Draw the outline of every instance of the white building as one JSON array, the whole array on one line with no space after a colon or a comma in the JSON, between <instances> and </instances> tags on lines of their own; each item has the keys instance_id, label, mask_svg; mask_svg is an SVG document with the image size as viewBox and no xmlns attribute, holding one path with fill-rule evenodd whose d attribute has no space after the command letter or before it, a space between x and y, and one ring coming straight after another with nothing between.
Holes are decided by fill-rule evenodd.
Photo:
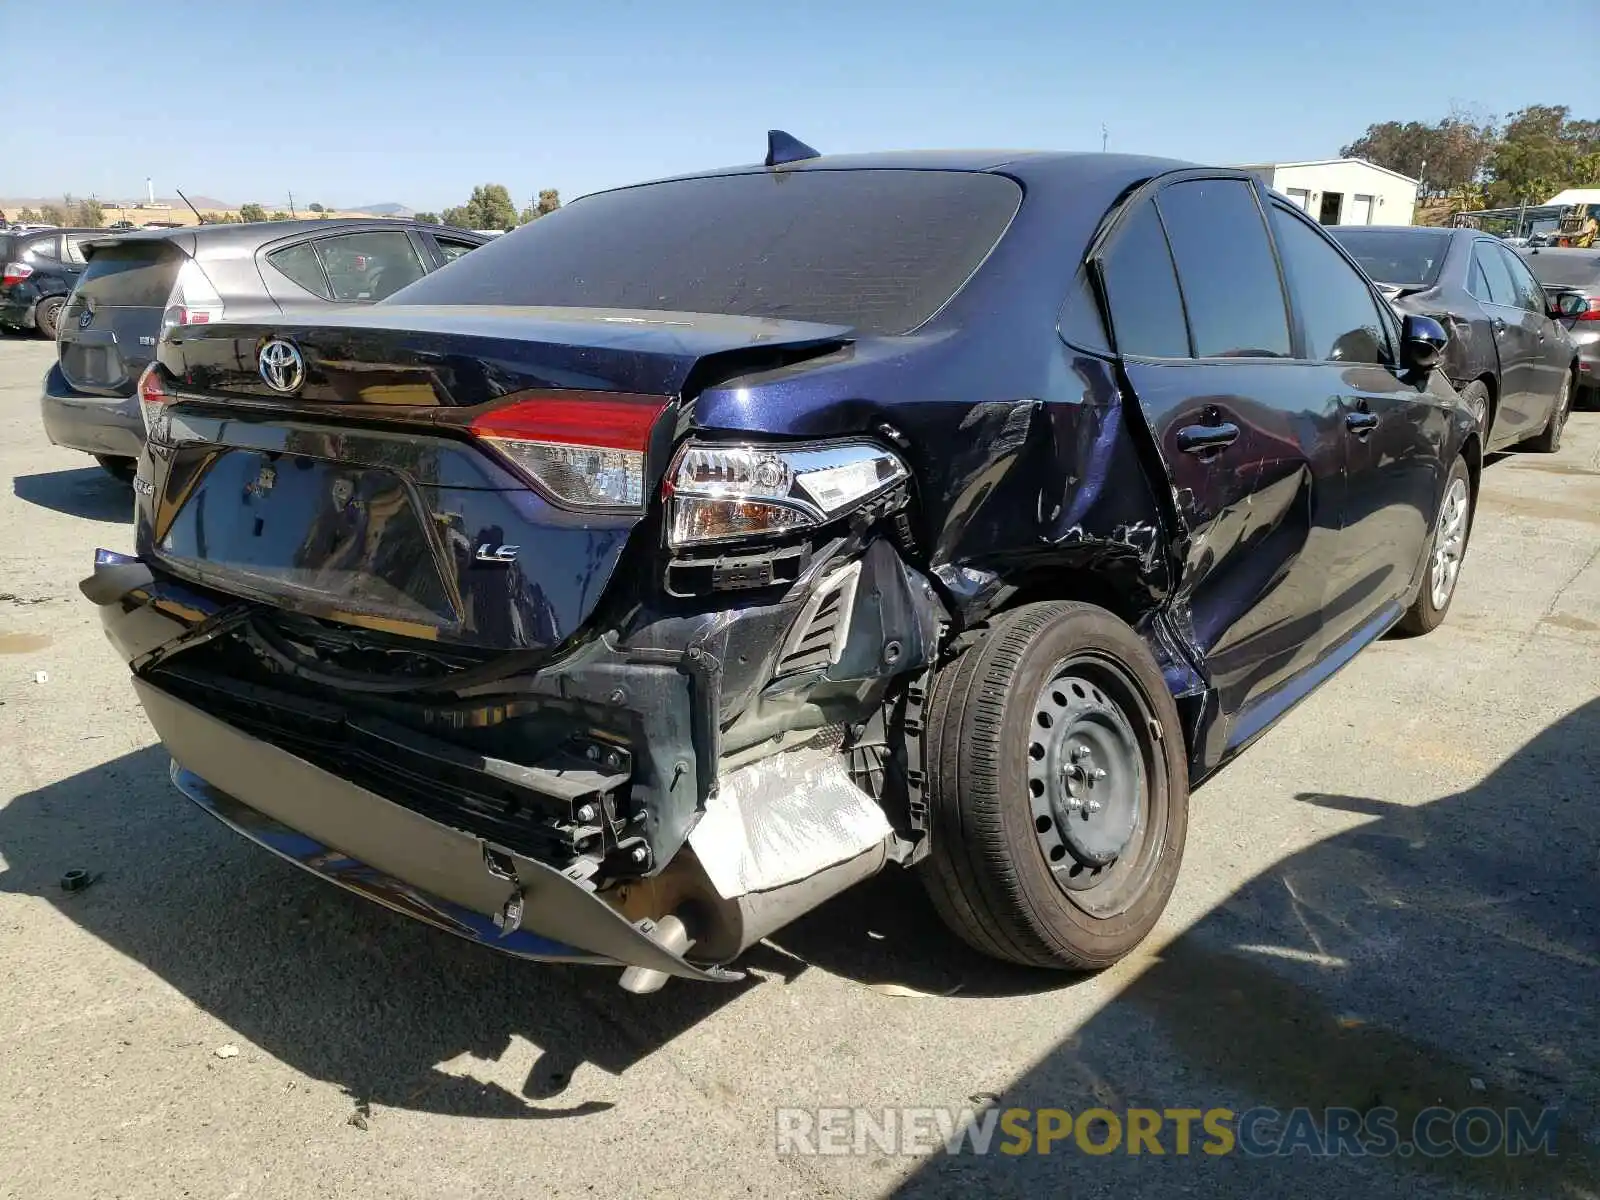
<instances>
[{"instance_id":1,"label":"white building","mask_svg":"<svg viewBox=\"0 0 1600 1200\"><path fill-rule=\"evenodd\" d=\"M1419 181L1359 159L1327 159L1312 161L1246 165L1243 169L1251 171L1324 225L1412 225Z\"/></svg>"}]
</instances>

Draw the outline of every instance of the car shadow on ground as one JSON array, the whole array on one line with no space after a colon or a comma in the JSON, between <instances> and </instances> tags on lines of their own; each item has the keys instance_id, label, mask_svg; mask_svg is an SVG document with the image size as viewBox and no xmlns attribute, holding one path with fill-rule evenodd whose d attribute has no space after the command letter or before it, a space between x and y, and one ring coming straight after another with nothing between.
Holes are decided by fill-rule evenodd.
<instances>
[{"instance_id":1,"label":"car shadow on ground","mask_svg":"<svg viewBox=\"0 0 1600 1200\"><path fill-rule=\"evenodd\" d=\"M13 494L26 502L68 515L107 523L130 524L133 518L133 501L130 487L97 467L90 467L16 476L13 481Z\"/></svg>"},{"instance_id":2,"label":"car shadow on ground","mask_svg":"<svg viewBox=\"0 0 1600 1200\"><path fill-rule=\"evenodd\" d=\"M1075 1194L1086 1183L1120 1197L1275 1195L1518 1195L1594 1197L1600 1174L1600 944L1595 823L1600 814L1600 699L1552 724L1476 787L1416 808L1372 798L1303 794L1297 800L1372 818L1358 827L1289 857L1251 881L1159 953L1114 1000L1005 1091L997 1106L1064 1109L1306 1107L1394 1108L1405 1140L1418 1113L1430 1106L1557 1111L1555 1154L1340 1157L1309 1166L1304 1148L1284 1157L1209 1156L1176 1156L1169 1125L1164 1158L1121 1152L1093 1159L1058 1145L1053 1155L941 1155L924 1163L896 1193L902 1196Z\"/></svg>"}]
</instances>

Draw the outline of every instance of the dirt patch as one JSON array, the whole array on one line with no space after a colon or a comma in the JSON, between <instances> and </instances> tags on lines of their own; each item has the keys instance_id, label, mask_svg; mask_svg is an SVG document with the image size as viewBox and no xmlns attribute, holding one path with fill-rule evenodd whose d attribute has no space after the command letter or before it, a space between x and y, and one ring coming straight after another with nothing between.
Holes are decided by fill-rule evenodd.
<instances>
[{"instance_id":1,"label":"dirt patch","mask_svg":"<svg viewBox=\"0 0 1600 1200\"><path fill-rule=\"evenodd\" d=\"M1580 632L1593 632L1600 631L1600 623L1575 616L1559 614L1544 617L1542 623L1564 629Z\"/></svg>"},{"instance_id":2,"label":"dirt patch","mask_svg":"<svg viewBox=\"0 0 1600 1200\"><path fill-rule=\"evenodd\" d=\"M33 633L13 632L0 632L0 654L17 654L30 652L50 646L53 640L49 635Z\"/></svg>"}]
</instances>

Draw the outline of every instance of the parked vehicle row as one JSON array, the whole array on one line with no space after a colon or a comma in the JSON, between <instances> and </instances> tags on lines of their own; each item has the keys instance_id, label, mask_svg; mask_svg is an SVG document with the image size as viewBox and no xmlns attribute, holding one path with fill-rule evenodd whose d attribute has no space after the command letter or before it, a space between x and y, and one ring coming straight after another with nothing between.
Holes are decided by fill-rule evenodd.
<instances>
[{"instance_id":1,"label":"parked vehicle row","mask_svg":"<svg viewBox=\"0 0 1600 1200\"><path fill-rule=\"evenodd\" d=\"M935 153L833 158L774 133L765 163L589 195L366 307L237 308L167 325L136 388L145 441L135 481L135 555L100 551L84 585L189 798L237 830L318 875L439 927L530 959L612 964L638 992L674 976L726 982L741 951L779 926L889 865L913 868L954 933L991 956L1035 966L1091 970L1119 960L1150 932L1169 899L1185 846L1189 796L1386 630L1427 633L1445 619L1458 586L1488 440L1551 433L1542 397L1575 369L1557 354L1493 368L1500 410L1488 418L1447 377L1453 339L1433 316L1398 312L1329 233L1248 173L1124 155ZM65 327L100 328L121 289L188 307L188 265L127 240L80 289ZM77 358L98 345L76 334L63 345L73 377L120 387L135 365ZM309 244L274 269L344 293L327 247ZM1405 285L1436 288L1450 243ZM281 246L223 260L271 264Z\"/></svg>"},{"instance_id":2,"label":"parked vehicle row","mask_svg":"<svg viewBox=\"0 0 1600 1200\"><path fill-rule=\"evenodd\" d=\"M1600 249L1540 249L1522 254L1523 258L1560 312L1560 320L1578 351L1578 382L1590 405L1597 402L1596 394L1600 387ZM1581 305L1573 301L1569 297L1577 297Z\"/></svg>"},{"instance_id":3,"label":"parked vehicle row","mask_svg":"<svg viewBox=\"0 0 1600 1200\"><path fill-rule=\"evenodd\" d=\"M0 232L0 327L15 332L33 330L46 337L55 338L61 313L86 264L82 246L98 234L96 230L51 228L20 232Z\"/></svg>"},{"instance_id":4,"label":"parked vehicle row","mask_svg":"<svg viewBox=\"0 0 1600 1200\"><path fill-rule=\"evenodd\" d=\"M1562 324L1561 297L1547 294L1522 257L1499 238L1470 229L1340 227L1331 231L1381 289L1398 312L1426 314L1444 323L1451 336L1441 368L1479 418L1489 452L1521 446L1547 451L1557 450L1573 399L1575 346Z\"/></svg>"},{"instance_id":5,"label":"parked vehicle row","mask_svg":"<svg viewBox=\"0 0 1600 1200\"><path fill-rule=\"evenodd\" d=\"M51 329L59 325L59 360L44 379L42 409L46 433L53 443L90 453L113 475L130 480L145 437L135 392L139 375L154 358L161 336L184 326L229 320L257 320L306 303L374 303L486 241L478 234L406 221L356 219L209 225L194 228L101 235L63 235L63 240L76 242L76 290L54 302Z\"/></svg>"}]
</instances>

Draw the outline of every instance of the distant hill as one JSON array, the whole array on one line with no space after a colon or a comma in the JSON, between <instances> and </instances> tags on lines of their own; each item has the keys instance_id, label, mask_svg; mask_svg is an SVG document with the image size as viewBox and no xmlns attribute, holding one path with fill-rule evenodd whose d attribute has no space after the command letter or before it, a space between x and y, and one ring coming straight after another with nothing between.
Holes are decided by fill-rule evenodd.
<instances>
[{"instance_id":1,"label":"distant hill","mask_svg":"<svg viewBox=\"0 0 1600 1200\"><path fill-rule=\"evenodd\" d=\"M405 205L395 202L385 202L351 209L345 211L375 216L409 218L414 217L415 213L413 209Z\"/></svg>"}]
</instances>

